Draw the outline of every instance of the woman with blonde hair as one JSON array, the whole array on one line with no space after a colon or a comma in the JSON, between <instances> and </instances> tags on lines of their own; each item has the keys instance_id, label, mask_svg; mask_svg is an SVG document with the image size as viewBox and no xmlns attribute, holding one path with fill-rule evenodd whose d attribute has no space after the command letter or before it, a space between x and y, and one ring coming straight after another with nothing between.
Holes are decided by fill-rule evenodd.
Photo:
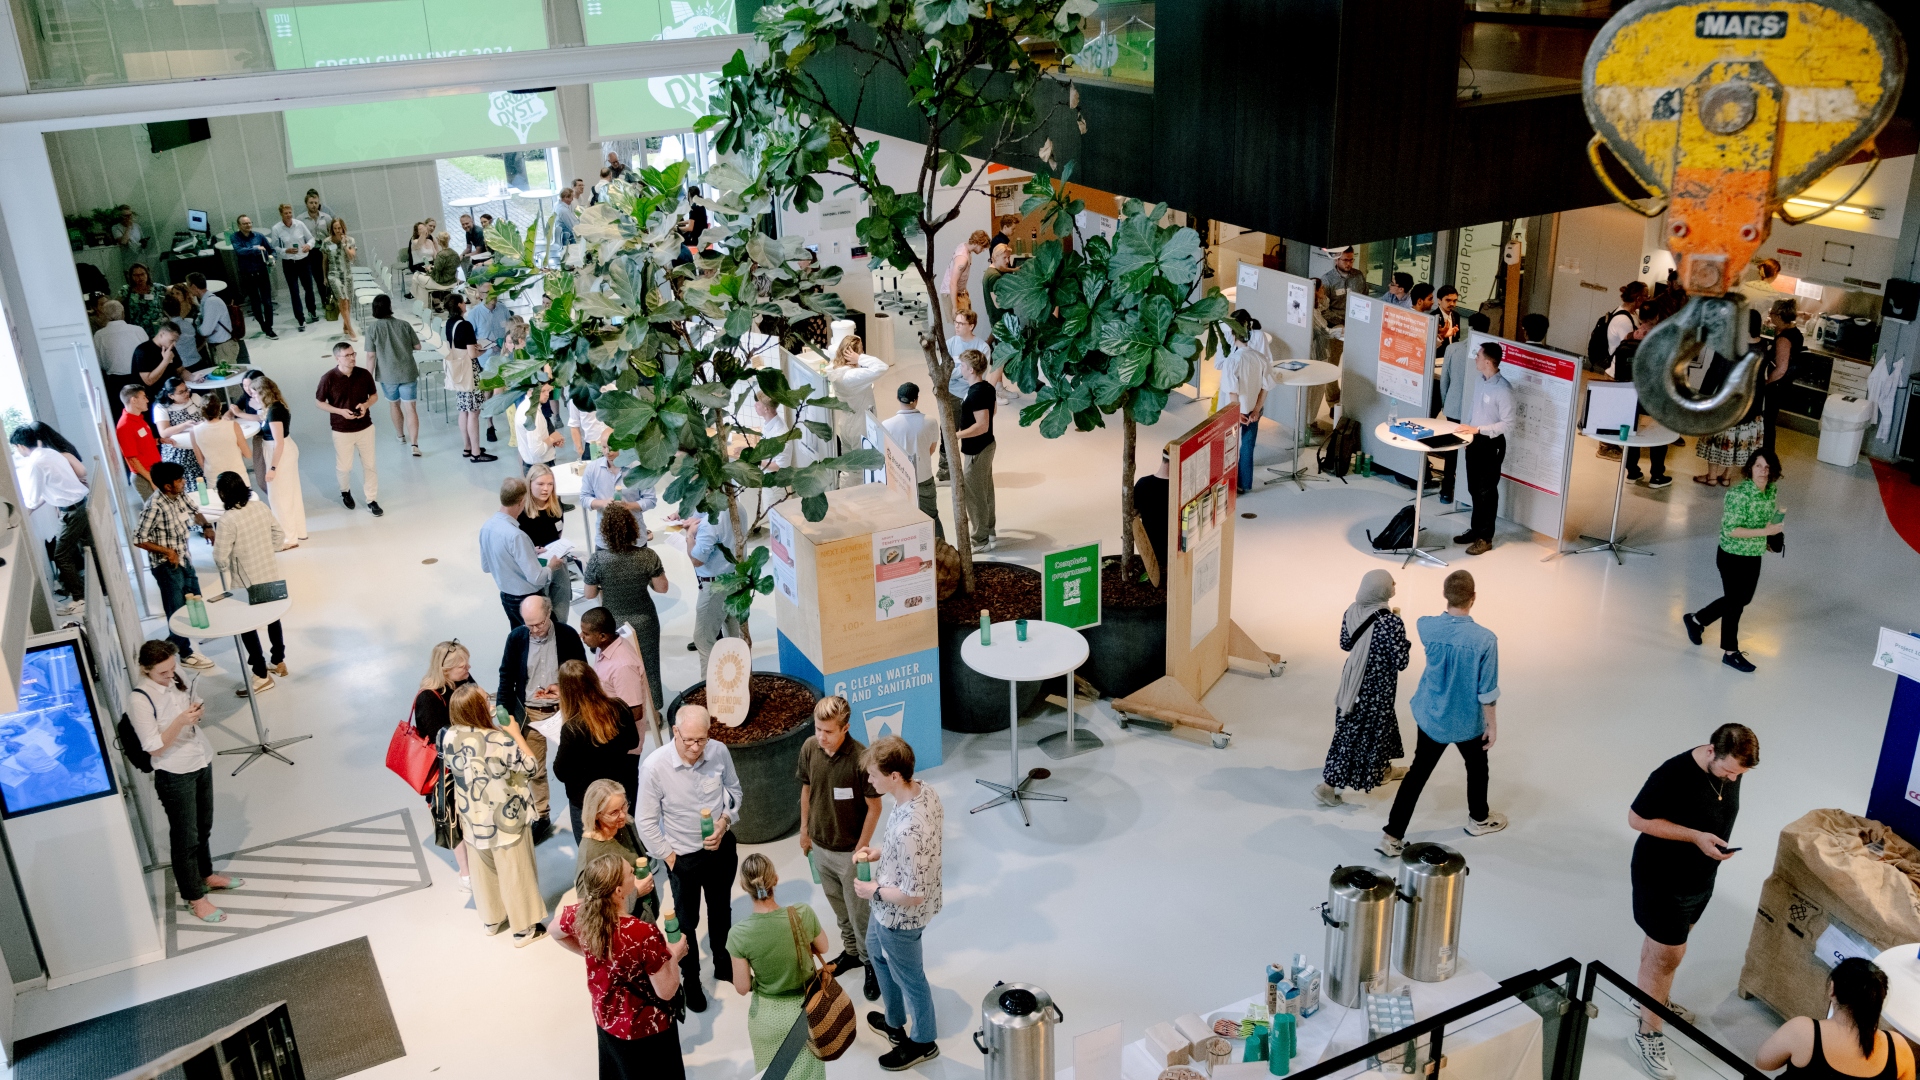
<instances>
[{"instance_id":1,"label":"woman with blonde hair","mask_svg":"<svg viewBox=\"0 0 1920 1080\"><path fill-rule=\"evenodd\" d=\"M829 944L815 911L804 903L782 908L775 899L778 876L769 858L756 852L743 859L738 880L752 903L752 915L734 924L727 936L726 947L732 958L732 985L741 996L752 994L748 1028L757 1071L766 1069L805 1006L803 994L807 979L815 973L815 957L825 957ZM824 1062L805 1052L797 1057L788 1075L789 1080L825 1080Z\"/></svg>"},{"instance_id":2,"label":"woman with blonde hair","mask_svg":"<svg viewBox=\"0 0 1920 1080\"><path fill-rule=\"evenodd\" d=\"M839 444L837 454L844 454L859 449L866 430L865 415L875 408L874 385L888 369L886 363L864 351L864 342L856 335L849 334L839 344L829 365L823 374L831 385L833 396L849 405L848 411L834 410L833 424ZM862 478L856 473L842 473L842 486L860 483Z\"/></svg>"},{"instance_id":3,"label":"woman with blonde hair","mask_svg":"<svg viewBox=\"0 0 1920 1080\"><path fill-rule=\"evenodd\" d=\"M568 660L559 666L558 685L563 728L551 770L552 776L563 784L568 799L574 837L579 843L583 832L584 806L588 789L595 781L606 779L620 783L630 806L638 787L640 733L629 708L605 694L596 672L582 660Z\"/></svg>"},{"instance_id":4,"label":"woman with blonde hair","mask_svg":"<svg viewBox=\"0 0 1920 1080\"><path fill-rule=\"evenodd\" d=\"M417 735L439 748L439 735L449 726L451 700L455 692L465 686L476 685L471 673L469 650L456 639L435 644L412 706L412 722ZM433 791L424 796L430 807L435 809L436 843L447 840L455 854L463 892L471 891L469 854L463 842L456 807L445 806L446 817L442 818ZM444 774L445 761L442 753L441 766Z\"/></svg>"},{"instance_id":5,"label":"woman with blonde hair","mask_svg":"<svg viewBox=\"0 0 1920 1080\"><path fill-rule=\"evenodd\" d=\"M627 913L638 887L631 864L611 855L602 855L581 869L574 884L580 902L563 909L555 923L554 938L559 945L585 958L587 978L597 1030L600 1080L684 1080L686 1074L680 1046L674 1000L681 990L680 961L690 946L686 934L670 944L657 926Z\"/></svg>"},{"instance_id":6,"label":"woman with blonde hair","mask_svg":"<svg viewBox=\"0 0 1920 1080\"><path fill-rule=\"evenodd\" d=\"M329 223L327 235L320 245L325 267L325 278L327 287L337 306L344 337L349 341L358 340L351 321L351 311L355 296L352 265L357 253L354 239L349 235L344 217L334 216Z\"/></svg>"},{"instance_id":7,"label":"woman with blonde hair","mask_svg":"<svg viewBox=\"0 0 1920 1080\"><path fill-rule=\"evenodd\" d=\"M556 619L562 622L569 621L574 576L571 556L556 562L548 557L546 549L560 540L564 529L566 508L556 494L556 480L551 464L529 465L526 475L528 498L517 520L521 529L528 537L540 557L547 559L551 569L546 592Z\"/></svg>"},{"instance_id":8,"label":"woman with blonde hair","mask_svg":"<svg viewBox=\"0 0 1920 1080\"><path fill-rule=\"evenodd\" d=\"M516 949L545 936L545 905L539 886L533 840L527 835L531 803L531 780L539 765L512 716L496 727L492 699L477 685L467 684L452 693L448 725L438 736L443 765L452 781L465 845L469 848L475 906L490 937L511 928Z\"/></svg>"},{"instance_id":9,"label":"woman with blonde hair","mask_svg":"<svg viewBox=\"0 0 1920 1080\"><path fill-rule=\"evenodd\" d=\"M276 383L263 373L254 373L243 382L260 421L259 435L263 442L262 474L270 507L287 537L286 548L294 548L307 538L306 518L299 472L299 450L290 433L291 411Z\"/></svg>"},{"instance_id":10,"label":"woman with blonde hair","mask_svg":"<svg viewBox=\"0 0 1920 1080\"><path fill-rule=\"evenodd\" d=\"M623 786L616 780L602 778L589 785L582 800L582 816L585 826L578 844L577 870L583 870L596 859L609 854L632 866L649 854L632 820L629 801ZM649 867L647 875L636 872L637 882L637 911L650 921L657 918L659 905Z\"/></svg>"}]
</instances>

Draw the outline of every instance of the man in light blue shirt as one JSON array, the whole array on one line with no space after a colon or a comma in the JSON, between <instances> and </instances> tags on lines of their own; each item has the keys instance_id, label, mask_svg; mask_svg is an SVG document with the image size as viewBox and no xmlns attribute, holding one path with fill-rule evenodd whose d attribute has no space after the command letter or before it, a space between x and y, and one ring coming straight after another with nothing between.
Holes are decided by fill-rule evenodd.
<instances>
[{"instance_id":1,"label":"man in light blue shirt","mask_svg":"<svg viewBox=\"0 0 1920 1080\"><path fill-rule=\"evenodd\" d=\"M731 572L734 564L720 548L734 549L734 541L730 515L724 512L703 512L696 521L689 520L685 532L689 557L695 568L699 592L693 641L699 654L700 670L704 673L713 644L723 636L740 637L739 623L727 610L721 590L714 585L714 577Z\"/></svg>"},{"instance_id":2,"label":"man in light blue shirt","mask_svg":"<svg viewBox=\"0 0 1920 1080\"><path fill-rule=\"evenodd\" d=\"M1472 513L1468 531L1455 537L1455 542L1468 544L1468 555L1480 555L1492 550L1498 504L1498 488L1507 447L1507 436L1515 422L1515 404L1511 384L1499 373L1504 350L1498 343L1486 342L1473 355L1477 377L1469 382L1465 404L1467 423L1456 430L1456 434L1471 440L1464 451Z\"/></svg>"},{"instance_id":3,"label":"man in light blue shirt","mask_svg":"<svg viewBox=\"0 0 1920 1080\"><path fill-rule=\"evenodd\" d=\"M531 540L519 527L518 519L527 498L527 484L520 477L510 477L502 482L500 490L500 509L482 525L479 537L482 570L493 576L512 630L522 626L521 603L527 596L545 593L549 579L549 569L541 564Z\"/></svg>"},{"instance_id":4,"label":"man in light blue shirt","mask_svg":"<svg viewBox=\"0 0 1920 1080\"><path fill-rule=\"evenodd\" d=\"M697 937L703 897L712 910L708 934L716 984L732 982L731 957L725 945L731 926L731 891L738 858L736 841L729 828L742 802L742 788L726 745L710 739L711 717L701 706L685 706L675 715L672 741L649 754L641 767L633 820L648 852L666 864L673 893L673 903L689 946L680 964L687 1005L693 1012L703 1012L707 1003L701 989ZM713 836L703 836L703 810L713 822Z\"/></svg>"},{"instance_id":5,"label":"man in light blue shirt","mask_svg":"<svg viewBox=\"0 0 1920 1080\"><path fill-rule=\"evenodd\" d=\"M499 358L499 351L507 335L510 312L496 298L489 296L483 302L474 304L464 312L468 322L474 331L481 350L478 357L483 369L491 368Z\"/></svg>"},{"instance_id":6,"label":"man in light blue shirt","mask_svg":"<svg viewBox=\"0 0 1920 1080\"><path fill-rule=\"evenodd\" d=\"M1419 618L1415 624L1425 650L1426 667L1409 705L1417 724L1417 745L1414 758L1395 798L1378 851L1391 858L1402 854L1406 832L1422 790L1449 744L1458 748L1466 767L1469 820L1463 831L1476 837L1505 829L1509 819L1488 809L1488 751L1497 739L1498 654L1497 637L1469 616L1477 595L1471 574L1463 570L1450 573L1443 583L1446 613Z\"/></svg>"},{"instance_id":7,"label":"man in light blue shirt","mask_svg":"<svg viewBox=\"0 0 1920 1080\"><path fill-rule=\"evenodd\" d=\"M1469 384L1477 381L1477 371L1470 354L1470 345L1466 335L1462 334L1445 349L1439 389L1441 415L1450 422L1461 423L1464 416ZM1443 473L1440 490L1440 502L1450 505L1454 499L1458 462L1461 453L1456 449L1444 455ZM1477 311L1468 316L1468 325L1473 332L1488 333L1491 328L1490 318Z\"/></svg>"},{"instance_id":8,"label":"man in light blue shirt","mask_svg":"<svg viewBox=\"0 0 1920 1080\"><path fill-rule=\"evenodd\" d=\"M622 488L621 479L626 470L618 462L620 452L613 449L609 438L602 446L602 454L587 465L582 472L581 496L588 508L594 549L604 549L606 545L599 532L599 514L614 501L624 503L640 524L641 535L640 543L643 547L651 537L641 514L657 505L657 497L653 491Z\"/></svg>"}]
</instances>

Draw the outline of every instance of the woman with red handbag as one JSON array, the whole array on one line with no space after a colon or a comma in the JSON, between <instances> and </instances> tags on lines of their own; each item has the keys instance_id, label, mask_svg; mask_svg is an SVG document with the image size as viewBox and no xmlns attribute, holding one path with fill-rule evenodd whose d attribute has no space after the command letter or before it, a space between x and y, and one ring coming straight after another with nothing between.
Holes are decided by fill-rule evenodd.
<instances>
[{"instance_id":1,"label":"woman with red handbag","mask_svg":"<svg viewBox=\"0 0 1920 1080\"><path fill-rule=\"evenodd\" d=\"M413 704L412 717L415 733L438 751L440 733L449 725L449 708L454 692L463 686L472 684L469 651L456 640L439 642L433 649L429 665ZM437 844L442 839L448 839L457 859L462 893L471 892L468 850L462 839L457 811L449 798L435 798L449 779L441 761L440 778L425 796L434 814Z\"/></svg>"}]
</instances>

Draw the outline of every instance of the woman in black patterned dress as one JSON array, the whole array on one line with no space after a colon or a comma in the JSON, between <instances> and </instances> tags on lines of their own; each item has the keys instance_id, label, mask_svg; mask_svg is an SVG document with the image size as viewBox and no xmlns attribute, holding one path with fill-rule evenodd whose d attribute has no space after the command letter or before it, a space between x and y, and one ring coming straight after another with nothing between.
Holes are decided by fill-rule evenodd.
<instances>
[{"instance_id":1,"label":"woman in black patterned dress","mask_svg":"<svg viewBox=\"0 0 1920 1080\"><path fill-rule=\"evenodd\" d=\"M1323 806L1341 805L1341 788L1369 791L1394 778L1391 761L1404 753L1396 711L1398 674L1408 666L1411 649L1402 619L1388 604L1396 589L1392 575L1378 568L1365 574L1354 603L1344 613L1339 646L1348 653L1336 702L1336 728L1323 771L1322 781L1313 789L1316 800Z\"/></svg>"}]
</instances>

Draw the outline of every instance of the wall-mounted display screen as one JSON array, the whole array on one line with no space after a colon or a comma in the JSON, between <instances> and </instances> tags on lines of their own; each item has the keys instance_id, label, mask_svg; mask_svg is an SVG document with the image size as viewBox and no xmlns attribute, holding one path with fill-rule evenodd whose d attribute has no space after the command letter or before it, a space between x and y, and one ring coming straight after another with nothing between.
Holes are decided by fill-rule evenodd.
<instances>
[{"instance_id":1,"label":"wall-mounted display screen","mask_svg":"<svg viewBox=\"0 0 1920 1080\"><path fill-rule=\"evenodd\" d=\"M717 73L700 73L600 83L592 85L595 137L607 139L689 130L708 110L708 100L718 77ZM736 32L735 0L582 0L583 23L587 45L602 45L726 35Z\"/></svg>"},{"instance_id":2,"label":"wall-mounted display screen","mask_svg":"<svg viewBox=\"0 0 1920 1080\"><path fill-rule=\"evenodd\" d=\"M548 37L541 0L366 0L361 2L262 8L276 70L372 64L547 49ZM341 167L359 163L448 156L558 143L561 137L557 99L552 92L521 94L503 91L406 99L388 102L292 110L283 113L288 135L290 168L294 171Z\"/></svg>"},{"instance_id":3,"label":"wall-mounted display screen","mask_svg":"<svg viewBox=\"0 0 1920 1080\"><path fill-rule=\"evenodd\" d=\"M90 685L84 673L76 639L29 645L24 657L18 711L0 717L0 811L9 818L114 794L117 788L106 758L108 746L97 717Z\"/></svg>"}]
</instances>

